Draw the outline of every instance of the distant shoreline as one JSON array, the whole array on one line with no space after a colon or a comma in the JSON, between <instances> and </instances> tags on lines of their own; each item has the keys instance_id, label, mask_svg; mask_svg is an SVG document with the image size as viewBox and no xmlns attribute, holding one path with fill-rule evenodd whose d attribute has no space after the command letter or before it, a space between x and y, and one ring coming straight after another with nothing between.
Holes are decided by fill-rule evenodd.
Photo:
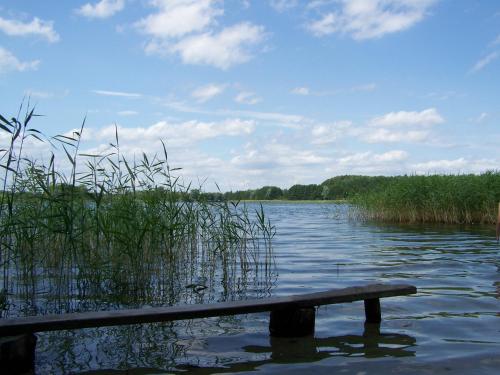
<instances>
[{"instance_id":1,"label":"distant shoreline","mask_svg":"<svg viewBox=\"0 0 500 375\"><path fill-rule=\"evenodd\" d=\"M337 204L346 203L349 201L345 200L288 200L284 199L264 200L253 200L249 199L247 200L240 200L240 202L249 203L277 203L300 204L307 204L311 203L320 204ZM230 200L233 201L237 201L235 200Z\"/></svg>"}]
</instances>

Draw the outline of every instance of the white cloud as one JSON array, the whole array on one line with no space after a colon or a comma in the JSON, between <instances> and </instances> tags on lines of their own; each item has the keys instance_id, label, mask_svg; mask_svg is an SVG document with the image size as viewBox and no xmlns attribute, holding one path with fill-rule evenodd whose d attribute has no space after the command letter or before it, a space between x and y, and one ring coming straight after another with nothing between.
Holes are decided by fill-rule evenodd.
<instances>
[{"instance_id":1,"label":"white cloud","mask_svg":"<svg viewBox=\"0 0 500 375\"><path fill-rule=\"evenodd\" d=\"M140 114L136 111L132 110L125 110L117 112L118 115L123 116L134 116Z\"/></svg>"},{"instance_id":2,"label":"white cloud","mask_svg":"<svg viewBox=\"0 0 500 375\"><path fill-rule=\"evenodd\" d=\"M204 86L196 88L191 94L193 98L195 98L198 102L203 103L211 99L220 94L224 91L225 87L225 85L210 84Z\"/></svg>"},{"instance_id":3,"label":"white cloud","mask_svg":"<svg viewBox=\"0 0 500 375\"><path fill-rule=\"evenodd\" d=\"M291 93L294 94L298 95L302 95L306 96L310 94L310 89L306 87L297 87L293 89L292 89Z\"/></svg>"},{"instance_id":4,"label":"white cloud","mask_svg":"<svg viewBox=\"0 0 500 375\"><path fill-rule=\"evenodd\" d=\"M131 98L138 98L142 97L142 94L137 93L121 92L114 91L98 90L92 90L92 92L99 95L108 96L126 97Z\"/></svg>"},{"instance_id":5,"label":"white cloud","mask_svg":"<svg viewBox=\"0 0 500 375\"><path fill-rule=\"evenodd\" d=\"M343 0L334 2L335 9L322 14L320 18L307 24L308 29L316 36L322 36L337 33L350 35L353 39L360 40L378 38L387 34L405 30L413 26L425 18L429 9L438 0Z\"/></svg>"},{"instance_id":6,"label":"white cloud","mask_svg":"<svg viewBox=\"0 0 500 375\"><path fill-rule=\"evenodd\" d=\"M380 128L373 131L365 131L361 138L368 143L386 143L403 142L407 142L412 143L425 141L430 136L428 131L415 130L403 131L395 131L391 129Z\"/></svg>"},{"instance_id":7,"label":"white cloud","mask_svg":"<svg viewBox=\"0 0 500 375\"><path fill-rule=\"evenodd\" d=\"M471 70L472 73L475 73L481 70L494 61L500 56L498 52L496 51L489 54L478 61L476 63Z\"/></svg>"},{"instance_id":8,"label":"white cloud","mask_svg":"<svg viewBox=\"0 0 500 375\"><path fill-rule=\"evenodd\" d=\"M183 39L171 46L170 51L179 54L183 62L187 64L204 65L211 65L222 69L226 69L236 64L240 64L248 61L254 56L249 48L263 41L265 37L264 28L250 23L245 22L225 28L217 33L208 32L201 34L190 36Z\"/></svg>"},{"instance_id":9,"label":"white cloud","mask_svg":"<svg viewBox=\"0 0 500 375\"><path fill-rule=\"evenodd\" d=\"M222 2L218 0L152 0L152 3L159 11L142 19L135 24L140 31L152 37L146 44L145 49L146 53L164 55L178 54L184 64L209 65L222 69L227 69L236 64L244 63L253 57L252 47L262 42L265 38L264 28L249 22L243 22L217 30L217 18L225 12L219 6Z\"/></svg>"},{"instance_id":10,"label":"white cloud","mask_svg":"<svg viewBox=\"0 0 500 375\"><path fill-rule=\"evenodd\" d=\"M485 112L482 112L478 117L474 119L475 122L480 123L486 120L489 116L489 114Z\"/></svg>"},{"instance_id":11,"label":"white cloud","mask_svg":"<svg viewBox=\"0 0 500 375\"><path fill-rule=\"evenodd\" d=\"M227 110L222 110L212 114L246 117L269 122L274 122L294 128L299 127L299 124L303 122L309 122L309 120L303 116L291 114L272 112L249 111Z\"/></svg>"},{"instance_id":12,"label":"white cloud","mask_svg":"<svg viewBox=\"0 0 500 375\"><path fill-rule=\"evenodd\" d=\"M324 164L330 162L330 158L318 155L310 150L299 150L289 145L280 143L276 141L272 141L258 147L248 144L243 153L236 156L231 159L231 164L241 168L259 170L264 170L284 168L307 167Z\"/></svg>"},{"instance_id":13,"label":"white cloud","mask_svg":"<svg viewBox=\"0 0 500 375\"><path fill-rule=\"evenodd\" d=\"M9 51L1 47L0 48L0 73L4 73L10 71L17 71L21 72L31 70L36 70L40 62L39 60L36 60L25 62L20 61L18 58Z\"/></svg>"},{"instance_id":14,"label":"white cloud","mask_svg":"<svg viewBox=\"0 0 500 375\"><path fill-rule=\"evenodd\" d=\"M52 43L59 41L60 37L54 29L52 21L44 21L36 17L30 22L24 23L20 21L16 20L11 20L0 17L0 30L8 35L13 36L25 36L32 35L41 37Z\"/></svg>"},{"instance_id":15,"label":"white cloud","mask_svg":"<svg viewBox=\"0 0 500 375\"><path fill-rule=\"evenodd\" d=\"M125 0L102 0L94 4L86 3L76 10L77 13L85 17L92 18L107 18L112 16L118 12L124 9L125 5Z\"/></svg>"},{"instance_id":16,"label":"white cloud","mask_svg":"<svg viewBox=\"0 0 500 375\"><path fill-rule=\"evenodd\" d=\"M331 96L341 94L355 93L362 92L369 92L374 91L378 86L374 83L369 83L365 84L349 87L351 88L344 88L321 91L312 90L308 87L297 87L291 90L291 93L297 95L310 96L308 95L315 96Z\"/></svg>"},{"instance_id":17,"label":"white cloud","mask_svg":"<svg viewBox=\"0 0 500 375\"><path fill-rule=\"evenodd\" d=\"M268 112L244 110L232 110L228 109L212 110L203 110L186 105L185 103L172 100L168 100L163 102L164 105L176 111L187 113L194 113L202 115L217 116L221 116L225 117L230 116L241 117L259 120L269 123L274 123L271 125L277 125L290 128L298 129L302 127L301 123L312 123L314 122L310 119L300 115L276 112Z\"/></svg>"},{"instance_id":18,"label":"white cloud","mask_svg":"<svg viewBox=\"0 0 500 375\"><path fill-rule=\"evenodd\" d=\"M462 157L455 159L448 159L432 160L424 162L411 164L410 167L414 172L419 174L438 173L481 173L490 170L498 170L499 160L483 158L479 159L469 159Z\"/></svg>"},{"instance_id":19,"label":"white cloud","mask_svg":"<svg viewBox=\"0 0 500 375\"><path fill-rule=\"evenodd\" d=\"M270 0L270 4L276 11L281 12L291 9L297 6L298 4L298 0Z\"/></svg>"},{"instance_id":20,"label":"white cloud","mask_svg":"<svg viewBox=\"0 0 500 375\"><path fill-rule=\"evenodd\" d=\"M350 128L353 122L350 121L339 121L331 124L327 124L315 125L312 130L311 134L313 138L311 143L319 145L328 144L336 141L342 136L346 134L346 130Z\"/></svg>"},{"instance_id":21,"label":"white cloud","mask_svg":"<svg viewBox=\"0 0 500 375\"><path fill-rule=\"evenodd\" d=\"M338 159L337 162L342 166L354 167L365 166L371 166L379 164L389 163L394 162L399 162L407 159L409 154L405 151L399 150L393 150L384 153L378 154L369 151L351 154L347 156Z\"/></svg>"},{"instance_id":22,"label":"white cloud","mask_svg":"<svg viewBox=\"0 0 500 375\"><path fill-rule=\"evenodd\" d=\"M250 105L254 105L262 101L262 98L258 97L255 93L251 92L243 91L239 93L238 93L234 99L237 103Z\"/></svg>"},{"instance_id":23,"label":"white cloud","mask_svg":"<svg viewBox=\"0 0 500 375\"><path fill-rule=\"evenodd\" d=\"M435 108L429 108L419 112L415 111L407 111L391 112L379 117L375 117L370 121L370 125L375 126L398 126L402 125L419 126L427 126L439 124L445 121Z\"/></svg>"},{"instance_id":24,"label":"white cloud","mask_svg":"<svg viewBox=\"0 0 500 375\"><path fill-rule=\"evenodd\" d=\"M215 23L215 18L223 14L223 10L216 6L219 1L213 0L153 0L152 4L159 10L137 22L136 25L142 32L157 38L163 38L180 37L193 32L203 31L209 26Z\"/></svg>"},{"instance_id":25,"label":"white cloud","mask_svg":"<svg viewBox=\"0 0 500 375\"><path fill-rule=\"evenodd\" d=\"M56 95L55 94L51 92L28 89L29 90L25 90L25 95L32 98L45 99L49 99L54 97Z\"/></svg>"},{"instance_id":26,"label":"white cloud","mask_svg":"<svg viewBox=\"0 0 500 375\"><path fill-rule=\"evenodd\" d=\"M237 119L227 119L221 122L212 122L190 121L179 123L172 123L165 121L160 121L148 127L118 127L121 145L129 144L135 149L139 148L143 151L149 151L155 147L161 147L160 139L166 140L167 145L174 147L186 146L202 140L223 136L238 136L251 134L255 128L255 121ZM93 138L98 141L107 141L114 138L115 132L115 125L109 125L107 127L94 131Z\"/></svg>"}]
</instances>

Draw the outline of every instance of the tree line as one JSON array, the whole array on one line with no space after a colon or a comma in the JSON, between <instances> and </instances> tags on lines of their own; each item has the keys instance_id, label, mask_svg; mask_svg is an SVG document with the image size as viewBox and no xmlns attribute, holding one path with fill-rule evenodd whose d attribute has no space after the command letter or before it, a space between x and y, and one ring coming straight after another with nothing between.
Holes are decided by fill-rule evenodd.
<instances>
[{"instance_id":1,"label":"tree line","mask_svg":"<svg viewBox=\"0 0 500 375\"><path fill-rule=\"evenodd\" d=\"M334 177L326 180L320 184L296 184L287 189L282 189L275 186L265 186L261 188L222 193L207 193L209 198L214 198L218 195L222 198L230 200L343 200L352 198L356 195L380 189L382 189L392 177L378 176L344 175Z\"/></svg>"}]
</instances>

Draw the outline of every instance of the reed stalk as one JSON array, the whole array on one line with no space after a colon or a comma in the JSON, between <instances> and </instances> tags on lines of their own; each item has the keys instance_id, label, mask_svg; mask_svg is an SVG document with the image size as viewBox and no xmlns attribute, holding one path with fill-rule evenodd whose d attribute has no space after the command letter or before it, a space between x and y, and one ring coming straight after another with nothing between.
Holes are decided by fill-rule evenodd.
<instances>
[{"instance_id":1,"label":"reed stalk","mask_svg":"<svg viewBox=\"0 0 500 375\"><path fill-rule=\"evenodd\" d=\"M0 313L4 316L149 305L158 305L244 298L249 286L254 290L256 284L263 290L270 287L274 273L271 241L275 229L265 216L262 208L256 212L250 212L247 207L228 201L213 202L205 199L203 194L196 194L190 184L182 185L179 169L170 167L165 145L161 155L141 155L140 159L130 161L121 153L118 130L116 130L111 152L103 155L85 154L80 151L85 122L73 134L45 138L40 131L30 127L35 112L30 108L21 122L16 116L9 120L0 114L0 128L10 139L9 145L1 150L0 165L4 170L0 200L0 263L3 291L0 297ZM70 170L68 175L56 169L57 160L55 149L47 163L31 159L23 154L23 143L29 138L49 142L62 151Z\"/></svg>"}]
</instances>

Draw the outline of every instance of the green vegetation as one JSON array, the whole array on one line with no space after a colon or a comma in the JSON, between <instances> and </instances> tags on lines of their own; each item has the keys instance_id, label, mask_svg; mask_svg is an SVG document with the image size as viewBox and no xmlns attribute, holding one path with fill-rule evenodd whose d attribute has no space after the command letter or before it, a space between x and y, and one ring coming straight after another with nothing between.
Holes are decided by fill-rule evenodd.
<instances>
[{"instance_id":1,"label":"green vegetation","mask_svg":"<svg viewBox=\"0 0 500 375\"><path fill-rule=\"evenodd\" d=\"M314 184L304 185L297 184L287 189L283 189L273 186L266 186L259 189L251 190L221 193L208 193L210 198L215 199L220 199L225 198L231 200L255 200L259 201L270 200L312 201L321 200L343 200L352 198L359 194L368 192L381 187L385 183L391 178L380 176L374 177L350 175L339 176L329 179L318 185Z\"/></svg>"},{"instance_id":2,"label":"green vegetation","mask_svg":"<svg viewBox=\"0 0 500 375\"><path fill-rule=\"evenodd\" d=\"M173 304L179 301L201 301L205 298L232 299L244 294L249 284L254 291L269 288L268 283L274 272L271 245L274 229L261 208L252 213L244 206L225 200L209 200L200 191L181 184L175 168L169 167L167 151L164 146L162 155L149 158L145 153L139 161L130 162L121 154L118 132L111 146L112 151L104 155L83 154L79 151L84 124L70 135L60 135L47 139L37 130L29 127L35 113L29 109L22 120L0 116L0 131L8 143L1 151L0 165L3 171L0 199L0 285L2 296L0 314L28 314L109 308L115 306ZM56 169L57 162L54 152L46 163L24 157L26 143L33 140L48 141L61 151L70 167L66 172Z\"/></svg>"},{"instance_id":3,"label":"green vegetation","mask_svg":"<svg viewBox=\"0 0 500 375\"><path fill-rule=\"evenodd\" d=\"M440 175L418 176L399 176L390 178L378 187L374 187L371 191L356 196L352 201L358 209L358 213L364 218L395 222L433 222L466 224L479 223L495 223L497 215L497 206L500 199L500 172L487 172L480 175Z\"/></svg>"},{"instance_id":4,"label":"green vegetation","mask_svg":"<svg viewBox=\"0 0 500 375\"><path fill-rule=\"evenodd\" d=\"M267 187L255 190L223 194L227 199L284 200L346 200L352 204L358 218L384 221L413 223L419 222L462 223L495 223L497 215L497 206L500 199L500 172L487 172L480 175L458 175L396 176L392 177L380 176L339 176L329 179L318 185L295 185L287 190L281 190L281 196L276 194L271 198L262 198L272 189L279 191L277 187Z\"/></svg>"}]
</instances>

